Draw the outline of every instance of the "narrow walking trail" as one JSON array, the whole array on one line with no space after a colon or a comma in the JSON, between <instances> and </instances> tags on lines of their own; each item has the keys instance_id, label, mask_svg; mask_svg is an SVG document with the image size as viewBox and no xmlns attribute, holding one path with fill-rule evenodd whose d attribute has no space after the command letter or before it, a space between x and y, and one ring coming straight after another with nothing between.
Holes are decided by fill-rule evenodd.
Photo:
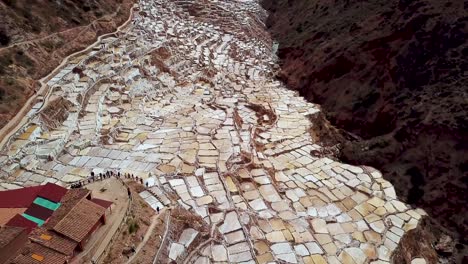
<instances>
[{"instance_id":1,"label":"narrow walking trail","mask_svg":"<svg viewBox=\"0 0 468 264\"><path fill-rule=\"evenodd\" d=\"M131 263L141 250L146 244L148 240L151 236L158 222L160 214L157 214L152 217L150 226L149 227L145 234L143 239L137 247L134 254L131 256L127 262L127 263Z\"/></svg>"},{"instance_id":2,"label":"narrow walking trail","mask_svg":"<svg viewBox=\"0 0 468 264\"><path fill-rule=\"evenodd\" d=\"M171 211L170 209L166 212L166 216L164 221L165 225L165 231L163 237L162 237L160 246L157 250L157 251L153 260L153 264L156 264L160 258L160 255L162 250L166 250L167 249L162 246L166 245L166 242L168 234L170 230L171 222Z\"/></svg>"}]
</instances>

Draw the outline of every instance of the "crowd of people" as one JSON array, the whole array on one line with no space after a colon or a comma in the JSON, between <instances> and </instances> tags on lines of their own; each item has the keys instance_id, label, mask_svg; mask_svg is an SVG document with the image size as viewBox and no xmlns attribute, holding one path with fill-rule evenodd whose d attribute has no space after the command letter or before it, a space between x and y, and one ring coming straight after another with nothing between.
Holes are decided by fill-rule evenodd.
<instances>
[{"instance_id":1,"label":"crowd of people","mask_svg":"<svg viewBox=\"0 0 468 264\"><path fill-rule=\"evenodd\" d=\"M127 173L123 173L123 175L120 171L116 172L111 170L109 170L104 173L95 174L94 172L91 172L90 176L86 179L81 180L73 183L71 184L71 188L80 188L88 184L105 179L113 177L120 178L131 179L143 184L143 178L136 176L134 176L134 174Z\"/></svg>"},{"instance_id":2,"label":"crowd of people","mask_svg":"<svg viewBox=\"0 0 468 264\"><path fill-rule=\"evenodd\" d=\"M114 177L118 179L123 178L127 179L131 179L143 185L144 181L142 177L134 176L134 174L128 173L123 173L123 175L120 171L116 172L111 170L109 170L104 173L95 174L94 172L91 172L90 176L86 179L75 182L71 184L71 188L74 189L83 187L87 184L89 184L97 181L101 181L109 178ZM132 199L130 187L127 187L127 191L128 193L129 199ZM159 214L160 209L158 206L156 210ZM147 189L148 187L148 182L144 183Z\"/></svg>"}]
</instances>

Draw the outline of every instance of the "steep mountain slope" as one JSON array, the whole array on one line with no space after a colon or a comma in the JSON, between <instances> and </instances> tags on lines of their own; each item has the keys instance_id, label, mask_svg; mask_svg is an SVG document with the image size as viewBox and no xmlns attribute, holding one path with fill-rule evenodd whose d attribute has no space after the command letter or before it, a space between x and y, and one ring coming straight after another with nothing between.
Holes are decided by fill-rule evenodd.
<instances>
[{"instance_id":1,"label":"steep mountain slope","mask_svg":"<svg viewBox=\"0 0 468 264\"><path fill-rule=\"evenodd\" d=\"M87 46L95 40L98 36L112 31L127 19L134 0L60 0L56 1L44 0L1 0L0 5L0 129L10 119L38 87L36 81L57 66L64 57Z\"/></svg>"},{"instance_id":2,"label":"steep mountain slope","mask_svg":"<svg viewBox=\"0 0 468 264\"><path fill-rule=\"evenodd\" d=\"M342 142L342 158L348 162L373 165L382 170L386 178L394 184L400 197L415 205L423 207L456 237L467 243L468 233L467 187L468 183L468 74L468 46L467 42L468 24L467 12L468 1L406 0L395 1L317 0L264 0L263 4L271 13L267 25L279 44L279 57L283 61L279 77L309 100L321 104L332 124L355 135L355 140Z\"/></svg>"}]
</instances>

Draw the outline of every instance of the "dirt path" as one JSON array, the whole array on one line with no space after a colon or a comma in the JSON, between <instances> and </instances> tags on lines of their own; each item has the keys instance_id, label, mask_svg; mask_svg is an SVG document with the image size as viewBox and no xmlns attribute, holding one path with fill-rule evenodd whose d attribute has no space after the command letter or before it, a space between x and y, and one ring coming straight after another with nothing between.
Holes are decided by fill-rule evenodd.
<instances>
[{"instance_id":1,"label":"dirt path","mask_svg":"<svg viewBox=\"0 0 468 264\"><path fill-rule=\"evenodd\" d=\"M153 264L157 263L158 258L165 241L166 241L168 232L169 230L171 218L171 211L169 208L169 212L168 210L167 215L165 221L166 223L165 232L161 241L160 247L157 252L154 258L153 263Z\"/></svg>"},{"instance_id":2,"label":"dirt path","mask_svg":"<svg viewBox=\"0 0 468 264\"><path fill-rule=\"evenodd\" d=\"M88 28L93 25L97 22L105 19L108 20L115 17L122 7L120 5L117 10L113 13L109 15L105 15L92 21L87 25L71 28L61 31L37 38L30 39L14 43L5 47L0 48L0 51L6 50L17 46L34 43L35 42L44 40L54 36L74 30L78 28L84 28L78 35Z\"/></svg>"},{"instance_id":3,"label":"dirt path","mask_svg":"<svg viewBox=\"0 0 468 264\"><path fill-rule=\"evenodd\" d=\"M44 106L47 105L48 99L48 94L50 90L46 82L54 75L58 73L68 62L70 58L79 54L86 52L96 46L104 38L111 35L118 33L132 21L134 13L134 7L132 7L130 11L129 17L122 25L118 27L116 31L99 36L97 40L92 44L83 50L73 53L69 55L63 59L61 64L56 67L51 73L44 77L39 80L41 87L38 92L29 98L20 110L4 127L0 129L0 148L1 150L11 137L14 134L24 125L27 123L28 119L26 115L32 108L32 107L39 96L44 96L44 100L41 106L38 111Z\"/></svg>"},{"instance_id":4,"label":"dirt path","mask_svg":"<svg viewBox=\"0 0 468 264\"><path fill-rule=\"evenodd\" d=\"M161 213L153 216L152 219L151 224L148 229L145 235L143 240L138 246L136 249L136 251L132 257L126 262L127 264L131 263L141 250L144 247L151 236L160 216L162 212Z\"/></svg>"}]
</instances>

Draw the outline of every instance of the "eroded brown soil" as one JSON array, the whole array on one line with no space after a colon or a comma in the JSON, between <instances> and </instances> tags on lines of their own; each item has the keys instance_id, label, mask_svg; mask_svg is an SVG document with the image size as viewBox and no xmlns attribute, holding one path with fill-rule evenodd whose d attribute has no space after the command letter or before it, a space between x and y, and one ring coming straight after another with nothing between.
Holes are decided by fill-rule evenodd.
<instances>
[{"instance_id":1,"label":"eroded brown soil","mask_svg":"<svg viewBox=\"0 0 468 264\"><path fill-rule=\"evenodd\" d=\"M138 254L133 260L132 263L139 264L152 263L154 259L156 252L160 248L161 244L161 238L163 237L165 230L165 226L164 219L166 219L166 214L169 212L167 211L161 213L158 217L157 222L153 231L150 237L147 241L145 245Z\"/></svg>"}]
</instances>

